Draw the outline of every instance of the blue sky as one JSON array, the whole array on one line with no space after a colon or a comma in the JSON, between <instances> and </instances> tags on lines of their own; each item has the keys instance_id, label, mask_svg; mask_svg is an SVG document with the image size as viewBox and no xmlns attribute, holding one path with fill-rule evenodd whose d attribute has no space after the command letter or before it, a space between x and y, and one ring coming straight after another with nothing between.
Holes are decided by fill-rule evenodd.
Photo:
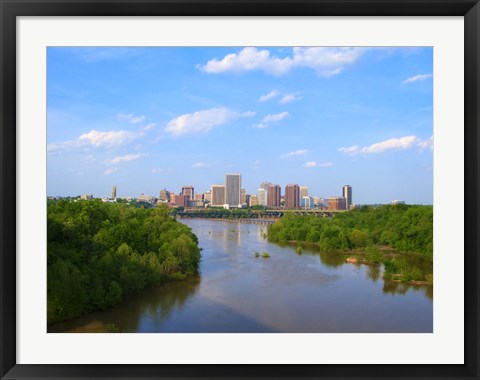
<instances>
[{"instance_id":1,"label":"blue sky","mask_svg":"<svg viewBox=\"0 0 480 380\"><path fill-rule=\"evenodd\" d=\"M290 183L308 186L310 195L324 197L341 195L341 187L347 183L353 187L353 203L387 203L395 199L417 204L433 204L433 50L429 48L239 47L175 48L60 48L54 47L47 50L47 105L48 195L69 195L92 194L98 197L110 195L112 185L117 185L117 196L137 196L141 193L157 196L162 188L178 193L183 185L193 185L196 192L205 192L212 184L223 183L226 172L240 172L246 193L256 193L260 183L266 181L284 186Z\"/></svg>"}]
</instances>

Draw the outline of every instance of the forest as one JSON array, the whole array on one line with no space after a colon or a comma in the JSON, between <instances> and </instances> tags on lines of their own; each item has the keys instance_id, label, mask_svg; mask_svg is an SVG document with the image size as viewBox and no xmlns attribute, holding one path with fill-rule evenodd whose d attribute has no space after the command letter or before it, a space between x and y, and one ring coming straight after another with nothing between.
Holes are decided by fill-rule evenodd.
<instances>
[{"instance_id":1,"label":"forest","mask_svg":"<svg viewBox=\"0 0 480 380\"><path fill-rule=\"evenodd\" d=\"M156 285L170 279L182 279L198 273L201 254L197 238L188 227L169 216L168 208L164 206L148 209L134 207L123 204L105 203L100 200L72 201L48 201L47 208L47 322L53 323L116 305L126 296Z\"/></svg>"},{"instance_id":2,"label":"forest","mask_svg":"<svg viewBox=\"0 0 480 380\"><path fill-rule=\"evenodd\" d=\"M282 243L290 242L303 243L308 243L318 246L320 250L327 252L344 252L348 255L360 253L370 262L384 264L385 270L384 277L394 278L398 275L401 280L430 280L430 274L420 273L418 268L409 266L404 257L388 257L382 252L393 250L397 252L411 254L429 262L433 262L433 206L401 205L363 206L344 213L340 213L331 218L287 214L269 227L268 232L268 238L271 242Z\"/></svg>"}]
</instances>

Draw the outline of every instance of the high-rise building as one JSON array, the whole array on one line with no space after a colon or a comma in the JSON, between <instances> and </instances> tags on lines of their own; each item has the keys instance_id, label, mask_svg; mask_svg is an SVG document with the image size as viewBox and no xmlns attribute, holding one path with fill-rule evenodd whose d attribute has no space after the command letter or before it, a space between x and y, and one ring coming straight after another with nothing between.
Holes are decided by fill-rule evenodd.
<instances>
[{"instance_id":1,"label":"high-rise building","mask_svg":"<svg viewBox=\"0 0 480 380\"><path fill-rule=\"evenodd\" d=\"M252 194L251 196L250 194L249 201L249 207L255 206L258 205L258 199L257 195Z\"/></svg>"},{"instance_id":2,"label":"high-rise building","mask_svg":"<svg viewBox=\"0 0 480 380\"><path fill-rule=\"evenodd\" d=\"M117 195L116 197L116 193L117 189L116 186L112 186L112 194L111 198L114 199L116 199Z\"/></svg>"},{"instance_id":3,"label":"high-rise building","mask_svg":"<svg viewBox=\"0 0 480 380\"><path fill-rule=\"evenodd\" d=\"M279 185L270 184L268 187L267 204L268 207L280 207L281 191L281 189Z\"/></svg>"},{"instance_id":4,"label":"high-rise building","mask_svg":"<svg viewBox=\"0 0 480 380\"><path fill-rule=\"evenodd\" d=\"M170 201L170 192L165 189L161 190L160 189L159 199L164 202L166 202Z\"/></svg>"},{"instance_id":5,"label":"high-rise building","mask_svg":"<svg viewBox=\"0 0 480 380\"><path fill-rule=\"evenodd\" d=\"M174 205L184 207L184 208L189 206L189 199L190 199L188 195L182 195L184 194L177 195L179 194L173 194L172 197L172 202Z\"/></svg>"},{"instance_id":6,"label":"high-rise building","mask_svg":"<svg viewBox=\"0 0 480 380\"><path fill-rule=\"evenodd\" d=\"M307 196L305 196L300 198L300 208L305 210L309 210L314 208L314 201L313 197Z\"/></svg>"},{"instance_id":7,"label":"high-rise building","mask_svg":"<svg viewBox=\"0 0 480 380\"><path fill-rule=\"evenodd\" d=\"M328 209L331 210L346 210L346 198L342 197L334 196L336 197L329 197L328 200Z\"/></svg>"},{"instance_id":8,"label":"high-rise building","mask_svg":"<svg viewBox=\"0 0 480 380\"><path fill-rule=\"evenodd\" d=\"M190 201L191 200L194 200L194 187L192 186L183 186L182 189L181 194L184 195L189 196Z\"/></svg>"},{"instance_id":9,"label":"high-rise building","mask_svg":"<svg viewBox=\"0 0 480 380\"><path fill-rule=\"evenodd\" d=\"M242 188L241 190L240 197L240 201L242 205L247 203L246 190Z\"/></svg>"},{"instance_id":10,"label":"high-rise building","mask_svg":"<svg viewBox=\"0 0 480 380\"><path fill-rule=\"evenodd\" d=\"M267 192L265 189L261 188L259 188L257 192L258 204L264 206L268 205L267 204Z\"/></svg>"},{"instance_id":11,"label":"high-rise building","mask_svg":"<svg viewBox=\"0 0 480 380\"><path fill-rule=\"evenodd\" d=\"M90 194L82 194L80 197L80 199L85 200L89 200L93 198L94 197Z\"/></svg>"},{"instance_id":12,"label":"high-rise building","mask_svg":"<svg viewBox=\"0 0 480 380\"><path fill-rule=\"evenodd\" d=\"M225 203L225 186L220 184L213 184L211 188L211 205L215 207L222 207Z\"/></svg>"},{"instance_id":13,"label":"high-rise building","mask_svg":"<svg viewBox=\"0 0 480 380\"><path fill-rule=\"evenodd\" d=\"M306 186L300 186L300 198L303 199L301 198L305 197L309 195L308 192L308 187Z\"/></svg>"},{"instance_id":14,"label":"high-rise building","mask_svg":"<svg viewBox=\"0 0 480 380\"><path fill-rule=\"evenodd\" d=\"M208 203L211 203L212 199L212 194L211 190L209 190L204 193L204 201Z\"/></svg>"},{"instance_id":15,"label":"high-rise building","mask_svg":"<svg viewBox=\"0 0 480 380\"><path fill-rule=\"evenodd\" d=\"M259 187L258 197L259 203L260 205L267 206L268 202L268 189L271 184L270 182L262 182ZM264 192L260 192L260 188L264 190Z\"/></svg>"},{"instance_id":16,"label":"high-rise building","mask_svg":"<svg viewBox=\"0 0 480 380\"><path fill-rule=\"evenodd\" d=\"M296 184L288 184L285 189L285 209L298 209L299 207L299 199L300 189L298 185Z\"/></svg>"},{"instance_id":17,"label":"high-rise building","mask_svg":"<svg viewBox=\"0 0 480 380\"><path fill-rule=\"evenodd\" d=\"M241 196L241 175L238 173L226 173L225 176L225 203L230 207L238 207L241 203L240 194Z\"/></svg>"},{"instance_id":18,"label":"high-rise building","mask_svg":"<svg viewBox=\"0 0 480 380\"><path fill-rule=\"evenodd\" d=\"M346 201L346 209L348 210L352 204L352 188L350 185L346 185L342 187L343 192L342 194Z\"/></svg>"}]
</instances>

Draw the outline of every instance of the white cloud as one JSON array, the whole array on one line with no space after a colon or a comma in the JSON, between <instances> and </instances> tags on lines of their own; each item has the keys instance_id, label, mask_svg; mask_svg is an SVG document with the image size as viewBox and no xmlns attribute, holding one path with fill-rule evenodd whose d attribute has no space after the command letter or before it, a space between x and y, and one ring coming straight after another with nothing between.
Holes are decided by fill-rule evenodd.
<instances>
[{"instance_id":1,"label":"white cloud","mask_svg":"<svg viewBox=\"0 0 480 380\"><path fill-rule=\"evenodd\" d=\"M262 122L269 123L273 122L277 122L289 116L289 113L287 112L282 112L278 114L270 114L266 116L262 119Z\"/></svg>"},{"instance_id":2,"label":"white cloud","mask_svg":"<svg viewBox=\"0 0 480 380\"><path fill-rule=\"evenodd\" d=\"M154 128L155 128L156 124L157 123L151 123L141 128L142 133L143 132L148 131Z\"/></svg>"},{"instance_id":3,"label":"white cloud","mask_svg":"<svg viewBox=\"0 0 480 380\"><path fill-rule=\"evenodd\" d=\"M324 162L326 163L321 163L317 166L322 167L328 167L333 166L333 163L331 162Z\"/></svg>"},{"instance_id":4,"label":"white cloud","mask_svg":"<svg viewBox=\"0 0 480 380\"><path fill-rule=\"evenodd\" d=\"M261 164L261 160L256 160L253 164L253 169L257 170L258 169L259 169Z\"/></svg>"},{"instance_id":5,"label":"white cloud","mask_svg":"<svg viewBox=\"0 0 480 380\"><path fill-rule=\"evenodd\" d=\"M361 147L357 145L349 147L343 147L338 150L340 152L350 154L350 155L363 154L382 153L389 150L399 149L403 149L403 150L415 147L419 147L420 149L424 149L428 148L433 149L433 136L426 140L422 140L416 136L411 135L399 138L394 138L367 146Z\"/></svg>"},{"instance_id":6,"label":"white cloud","mask_svg":"<svg viewBox=\"0 0 480 380\"><path fill-rule=\"evenodd\" d=\"M273 90L268 93L260 97L259 102L264 102L277 96L277 95L281 95L279 94L281 93L275 90Z\"/></svg>"},{"instance_id":7,"label":"white cloud","mask_svg":"<svg viewBox=\"0 0 480 380\"><path fill-rule=\"evenodd\" d=\"M269 114L265 116L259 124L254 125L254 127L259 128L264 128L268 127L270 123L276 123L289 116L290 114L287 112L280 112L282 113L274 114Z\"/></svg>"},{"instance_id":8,"label":"white cloud","mask_svg":"<svg viewBox=\"0 0 480 380\"><path fill-rule=\"evenodd\" d=\"M109 167L111 168L107 168L104 172L105 175L109 175L119 170L117 169L119 168Z\"/></svg>"},{"instance_id":9,"label":"white cloud","mask_svg":"<svg viewBox=\"0 0 480 380\"><path fill-rule=\"evenodd\" d=\"M165 131L176 137L193 133L203 133L207 132L213 128L231 121L240 117L249 117L254 115L255 113L249 111L242 113L236 112L224 107L219 108L214 108L193 113L181 115L171 120L166 126Z\"/></svg>"},{"instance_id":10,"label":"white cloud","mask_svg":"<svg viewBox=\"0 0 480 380\"><path fill-rule=\"evenodd\" d=\"M433 151L433 134L431 137L425 140L419 142L418 145L421 150L427 149L431 149L429 150Z\"/></svg>"},{"instance_id":11,"label":"white cloud","mask_svg":"<svg viewBox=\"0 0 480 380\"><path fill-rule=\"evenodd\" d=\"M320 163L319 163L315 161L310 161L308 162L307 162L302 166L307 167L329 167L333 165L334 164L330 162Z\"/></svg>"},{"instance_id":12,"label":"white cloud","mask_svg":"<svg viewBox=\"0 0 480 380\"><path fill-rule=\"evenodd\" d=\"M95 162L95 159L93 155L89 155L85 157L85 161L89 163L91 163Z\"/></svg>"},{"instance_id":13,"label":"white cloud","mask_svg":"<svg viewBox=\"0 0 480 380\"><path fill-rule=\"evenodd\" d=\"M282 156L284 158L288 158L292 157L306 155L304 154L308 153L308 150L304 149L300 150L298 150L290 152L287 153Z\"/></svg>"},{"instance_id":14,"label":"white cloud","mask_svg":"<svg viewBox=\"0 0 480 380\"><path fill-rule=\"evenodd\" d=\"M144 156L144 154L143 154L137 153L139 154L129 154L122 156L118 156L107 162L110 164L117 164L121 162L123 162L135 160L140 158Z\"/></svg>"},{"instance_id":15,"label":"white cloud","mask_svg":"<svg viewBox=\"0 0 480 380\"><path fill-rule=\"evenodd\" d=\"M217 164L220 161L215 161L210 163L198 162L192 165L192 168L198 168L196 169L203 168L207 168L212 167L212 166Z\"/></svg>"},{"instance_id":16,"label":"white cloud","mask_svg":"<svg viewBox=\"0 0 480 380\"><path fill-rule=\"evenodd\" d=\"M263 71L267 74L278 76L284 75L289 72L292 68L301 67L305 67L315 70L317 74L325 77L329 77L338 74L343 70L345 66L354 64L364 53L365 48L342 47L297 47L293 48L292 55L281 58L271 55L269 50L259 50L254 47L245 47L239 53L229 54L220 60L214 59L209 61L204 65L197 65L197 68L208 73L214 73L231 72L238 73L258 70Z\"/></svg>"},{"instance_id":17,"label":"white cloud","mask_svg":"<svg viewBox=\"0 0 480 380\"><path fill-rule=\"evenodd\" d=\"M354 154L358 153L361 149L361 147L357 145L353 145L353 146L346 148L348 147L342 147L337 151L344 153L350 154Z\"/></svg>"},{"instance_id":18,"label":"white cloud","mask_svg":"<svg viewBox=\"0 0 480 380\"><path fill-rule=\"evenodd\" d=\"M298 93L287 93L289 94L284 94L284 95L278 103L285 104L293 101L302 99L302 97L300 97Z\"/></svg>"},{"instance_id":19,"label":"white cloud","mask_svg":"<svg viewBox=\"0 0 480 380\"><path fill-rule=\"evenodd\" d=\"M402 82L402 84L406 84L415 82L420 81L424 81L424 80L432 77L434 75L432 74L421 74L409 78Z\"/></svg>"},{"instance_id":20,"label":"white cloud","mask_svg":"<svg viewBox=\"0 0 480 380\"><path fill-rule=\"evenodd\" d=\"M133 114L131 114L119 113L118 115L117 113L117 118L121 120L125 120L129 122L129 123L136 124L143 122L145 120L145 116L137 116Z\"/></svg>"},{"instance_id":21,"label":"white cloud","mask_svg":"<svg viewBox=\"0 0 480 380\"><path fill-rule=\"evenodd\" d=\"M192 165L193 168L202 168L211 167L211 164L209 164L201 162L198 162Z\"/></svg>"},{"instance_id":22,"label":"white cloud","mask_svg":"<svg viewBox=\"0 0 480 380\"><path fill-rule=\"evenodd\" d=\"M85 148L98 148L122 146L134 140L140 136L136 133L127 131L111 131L103 132L92 130L90 132L80 135L76 140L70 140L58 143L52 143L47 145L47 149L48 153L59 153L70 150Z\"/></svg>"}]
</instances>

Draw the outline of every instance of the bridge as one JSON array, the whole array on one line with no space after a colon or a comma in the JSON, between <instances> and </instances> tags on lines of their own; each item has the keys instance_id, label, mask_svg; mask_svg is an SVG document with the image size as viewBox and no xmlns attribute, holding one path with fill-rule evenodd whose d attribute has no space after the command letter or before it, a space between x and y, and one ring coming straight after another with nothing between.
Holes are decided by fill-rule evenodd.
<instances>
[{"instance_id":1,"label":"bridge","mask_svg":"<svg viewBox=\"0 0 480 380\"><path fill-rule=\"evenodd\" d=\"M236 222L251 223L260 224L258 223L269 224L273 223L280 218L288 214L308 216L306 215L313 215L317 217L329 218L334 216L335 214L345 212L345 210L323 210L319 209L307 210L303 210L297 209L293 210L249 210L235 209L231 210L215 209L186 209L183 211L176 213L176 216L180 218L198 218L214 220L232 221Z\"/></svg>"}]
</instances>

